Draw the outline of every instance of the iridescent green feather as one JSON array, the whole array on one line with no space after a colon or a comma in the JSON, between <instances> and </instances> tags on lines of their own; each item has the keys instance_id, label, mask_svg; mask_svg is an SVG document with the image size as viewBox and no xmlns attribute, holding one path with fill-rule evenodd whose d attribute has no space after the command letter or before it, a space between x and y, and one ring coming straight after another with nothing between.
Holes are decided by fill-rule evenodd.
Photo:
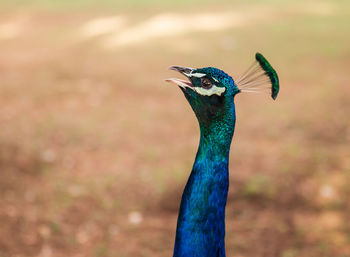
<instances>
[{"instance_id":1,"label":"iridescent green feather","mask_svg":"<svg viewBox=\"0 0 350 257\"><path fill-rule=\"evenodd\" d=\"M275 70L274 69L262 54L258 53L256 53L255 57L258 62L269 78L271 82L272 86L271 95L274 100L276 99L279 91L279 81L278 76Z\"/></svg>"}]
</instances>

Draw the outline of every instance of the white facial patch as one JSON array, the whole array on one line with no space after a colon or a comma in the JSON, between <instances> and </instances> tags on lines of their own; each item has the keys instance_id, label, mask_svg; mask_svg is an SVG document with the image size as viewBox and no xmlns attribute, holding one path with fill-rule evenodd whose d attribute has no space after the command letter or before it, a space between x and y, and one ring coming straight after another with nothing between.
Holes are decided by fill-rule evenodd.
<instances>
[{"instance_id":1,"label":"white facial patch","mask_svg":"<svg viewBox=\"0 0 350 257\"><path fill-rule=\"evenodd\" d=\"M177 85L183 88L188 88L192 90L201 95L206 96L210 96L215 94L219 96L220 96L225 92L226 88L224 87L218 87L215 85L214 84L211 88L207 89L200 87L195 87L189 82L184 80L172 78L170 79L166 79L166 81Z\"/></svg>"},{"instance_id":2,"label":"white facial patch","mask_svg":"<svg viewBox=\"0 0 350 257\"><path fill-rule=\"evenodd\" d=\"M214 85L209 89L205 89L201 87L195 87L191 88L199 94L205 96L210 96L214 94L221 96L221 94L225 92L226 88L224 87L218 87Z\"/></svg>"}]
</instances>

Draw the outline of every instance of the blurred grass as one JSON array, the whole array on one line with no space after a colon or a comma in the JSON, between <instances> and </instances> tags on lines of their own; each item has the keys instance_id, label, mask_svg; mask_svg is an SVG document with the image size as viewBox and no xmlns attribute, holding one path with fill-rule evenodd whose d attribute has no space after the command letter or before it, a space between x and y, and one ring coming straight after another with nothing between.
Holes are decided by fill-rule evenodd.
<instances>
[{"instance_id":1,"label":"blurred grass","mask_svg":"<svg viewBox=\"0 0 350 257\"><path fill-rule=\"evenodd\" d=\"M168 1L154 0L132 0L128 1L122 0L103 0L99 1L93 0L76 0L72 1L66 0L59 1L51 0L33 0L29 1L21 0L2 0L1 3L4 6L13 7L20 6L22 7L52 9L50 10L59 9L65 9L88 8L112 8L129 7L133 7L137 9L146 7L150 7L154 9L158 7L175 7L177 6L184 7L188 6L193 7L200 5L204 5L213 4L218 5L237 4L241 4L243 3L247 5L257 3L260 1L254 0L250 0L242 2L241 0L227 1L229 0L212 1L214 0L191 0L187 1L183 0L176 1L166 0ZM277 4L281 5L290 3L290 1L288 0L279 1L275 0L265 0L264 3L270 3Z\"/></svg>"}]
</instances>

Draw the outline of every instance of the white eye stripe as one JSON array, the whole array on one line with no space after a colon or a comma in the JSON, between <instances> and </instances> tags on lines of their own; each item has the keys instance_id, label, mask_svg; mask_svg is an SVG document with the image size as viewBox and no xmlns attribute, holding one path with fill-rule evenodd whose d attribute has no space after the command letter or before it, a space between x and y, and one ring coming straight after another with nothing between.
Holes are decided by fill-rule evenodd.
<instances>
[{"instance_id":1,"label":"white eye stripe","mask_svg":"<svg viewBox=\"0 0 350 257\"><path fill-rule=\"evenodd\" d=\"M213 77L212 79L217 82L219 82L217 79Z\"/></svg>"},{"instance_id":2,"label":"white eye stripe","mask_svg":"<svg viewBox=\"0 0 350 257\"><path fill-rule=\"evenodd\" d=\"M221 94L225 92L226 88L224 87L218 87L214 85L209 89L205 89L201 87L194 87L193 90L197 92L199 94L205 96L210 96L214 94L221 96Z\"/></svg>"},{"instance_id":3,"label":"white eye stripe","mask_svg":"<svg viewBox=\"0 0 350 257\"><path fill-rule=\"evenodd\" d=\"M189 73L191 74L184 73L186 76L191 77L195 77L200 78L206 76L206 74L200 73Z\"/></svg>"}]
</instances>

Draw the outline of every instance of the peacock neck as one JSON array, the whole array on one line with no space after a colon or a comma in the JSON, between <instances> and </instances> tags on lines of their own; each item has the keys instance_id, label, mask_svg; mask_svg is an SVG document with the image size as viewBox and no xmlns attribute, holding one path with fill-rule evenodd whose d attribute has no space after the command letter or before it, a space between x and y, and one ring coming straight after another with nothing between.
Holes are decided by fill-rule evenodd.
<instances>
[{"instance_id":1,"label":"peacock neck","mask_svg":"<svg viewBox=\"0 0 350 257\"><path fill-rule=\"evenodd\" d=\"M206 126L200 122L200 132L201 130L200 142L193 168L183 193L179 212L174 251L174 257L225 257L225 210L229 181L229 175L228 168L230 147L233 135L236 117L235 117L234 105L224 120L217 119L212 122L210 126Z\"/></svg>"}]
</instances>

